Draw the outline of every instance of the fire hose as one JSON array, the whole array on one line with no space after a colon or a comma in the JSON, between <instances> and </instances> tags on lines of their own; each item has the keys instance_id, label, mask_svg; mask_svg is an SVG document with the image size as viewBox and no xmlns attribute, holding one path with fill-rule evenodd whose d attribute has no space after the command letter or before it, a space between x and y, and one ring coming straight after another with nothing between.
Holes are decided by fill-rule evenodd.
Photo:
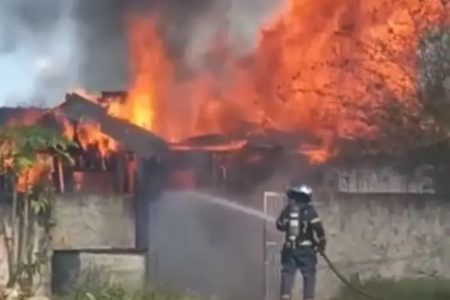
<instances>
[{"instance_id":1,"label":"fire hose","mask_svg":"<svg viewBox=\"0 0 450 300\"><path fill-rule=\"evenodd\" d=\"M326 254L325 252L321 251L319 251L319 253L323 258L329 267L332 271L338 278L338 279L346 285L349 289L358 294L368 299L377 300L389 300L378 296L373 295L355 286L341 274Z\"/></svg>"}]
</instances>

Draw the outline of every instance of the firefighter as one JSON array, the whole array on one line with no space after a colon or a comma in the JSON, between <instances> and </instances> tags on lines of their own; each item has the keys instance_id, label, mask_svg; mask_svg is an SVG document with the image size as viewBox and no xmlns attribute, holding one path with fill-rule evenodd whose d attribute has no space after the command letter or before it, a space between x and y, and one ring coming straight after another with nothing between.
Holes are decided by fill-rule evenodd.
<instances>
[{"instance_id":1,"label":"firefighter","mask_svg":"<svg viewBox=\"0 0 450 300\"><path fill-rule=\"evenodd\" d=\"M281 261L282 265L281 276L281 300L290 300L295 277L297 270L301 272L303 279L303 300L313 300L315 296L317 256L317 252L324 253L326 245L326 238L324 229L315 207L311 204L312 196L312 188L303 184L302 186L291 188L286 192L289 202L283 210L276 222L277 229L285 233L285 242L281 254Z\"/></svg>"}]
</instances>

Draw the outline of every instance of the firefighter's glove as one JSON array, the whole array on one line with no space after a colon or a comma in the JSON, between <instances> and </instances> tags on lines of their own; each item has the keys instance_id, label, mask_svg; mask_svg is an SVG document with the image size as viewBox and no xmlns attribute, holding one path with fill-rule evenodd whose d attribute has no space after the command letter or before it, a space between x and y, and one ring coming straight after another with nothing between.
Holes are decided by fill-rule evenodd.
<instances>
[{"instance_id":1,"label":"firefighter's glove","mask_svg":"<svg viewBox=\"0 0 450 300\"><path fill-rule=\"evenodd\" d=\"M326 240L324 239L320 239L322 240L319 240L317 247L317 251L320 253L324 253L326 249Z\"/></svg>"}]
</instances>

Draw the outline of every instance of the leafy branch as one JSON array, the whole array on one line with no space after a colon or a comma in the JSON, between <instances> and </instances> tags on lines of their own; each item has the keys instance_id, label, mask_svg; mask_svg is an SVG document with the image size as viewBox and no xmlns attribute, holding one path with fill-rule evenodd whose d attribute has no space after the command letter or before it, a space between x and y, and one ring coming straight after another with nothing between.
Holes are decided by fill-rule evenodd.
<instances>
[{"instance_id":1,"label":"leafy branch","mask_svg":"<svg viewBox=\"0 0 450 300\"><path fill-rule=\"evenodd\" d=\"M74 142L66 138L57 131L36 126L6 127L0 130L0 176L4 177L9 184L11 196L12 209L10 219L10 232L7 245L9 260L9 287L18 289L24 294L33 294L33 287L36 288L36 277L41 278L41 268L47 263L51 244L50 231L54 224L52 220L52 208L54 196L54 191L51 176L53 161L54 157L73 165L73 160L70 155L69 149L77 146ZM7 235L6 229L3 234Z\"/></svg>"}]
</instances>

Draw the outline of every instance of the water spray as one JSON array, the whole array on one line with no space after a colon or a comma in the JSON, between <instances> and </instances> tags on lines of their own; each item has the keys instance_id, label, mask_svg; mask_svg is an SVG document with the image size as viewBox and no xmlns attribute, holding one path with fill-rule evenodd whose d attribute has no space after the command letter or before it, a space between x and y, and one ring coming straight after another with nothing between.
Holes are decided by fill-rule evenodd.
<instances>
[{"instance_id":1,"label":"water spray","mask_svg":"<svg viewBox=\"0 0 450 300\"><path fill-rule=\"evenodd\" d=\"M275 223L276 219L272 216L268 215L261 211L257 209L239 204L235 202L229 200L225 198L209 195L204 193L196 192L185 192L190 194L197 199L206 202L219 205L251 216L270 222Z\"/></svg>"}]
</instances>

